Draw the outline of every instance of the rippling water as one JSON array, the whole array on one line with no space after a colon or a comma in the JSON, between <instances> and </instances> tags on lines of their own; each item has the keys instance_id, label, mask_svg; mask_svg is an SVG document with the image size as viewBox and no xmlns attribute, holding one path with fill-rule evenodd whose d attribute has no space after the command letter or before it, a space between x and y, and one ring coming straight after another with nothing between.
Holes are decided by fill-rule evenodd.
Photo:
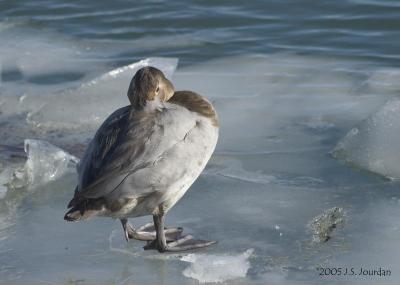
<instances>
[{"instance_id":1,"label":"rippling water","mask_svg":"<svg viewBox=\"0 0 400 285\"><path fill-rule=\"evenodd\" d=\"M317 1L308 0L293 1L283 0L234 2L230 1L134 1L72 1L37 1L0 1L0 19L28 21L24 24L40 29L50 29L82 39L94 39L100 41L121 41L130 44L130 49L123 54L115 53L113 61L125 62L150 55L178 56L184 64L199 62L213 58L248 53L268 53L286 51L308 54L317 54L331 57L342 56L399 66L400 62L398 51L400 35L400 5L398 1L361 0Z\"/></svg>"},{"instance_id":2,"label":"rippling water","mask_svg":"<svg viewBox=\"0 0 400 285\"><path fill-rule=\"evenodd\" d=\"M400 195L399 190L400 92L400 2L371 0L325 1L134 1L0 1L0 284L196 284L207 281L223 281L227 284L355 284L399 284L400 261ZM167 224L183 226L186 232L200 238L219 240L218 244L200 253L172 255L143 251L141 242L125 242L119 222L109 219L95 219L86 223L65 223L62 218L76 183L75 165L99 124L115 109L129 103L125 95L130 79L138 67L149 64L159 67L171 78L177 89L190 89L207 96L217 109L221 122L220 140L213 156L203 174L167 216ZM391 276L319 276L318 265L326 268L391 269ZM311 228L331 226L330 240L318 243ZM330 218L341 221L337 226L330 224L329 213L344 215ZM132 220L134 226L141 226L149 217Z\"/></svg>"}]
</instances>

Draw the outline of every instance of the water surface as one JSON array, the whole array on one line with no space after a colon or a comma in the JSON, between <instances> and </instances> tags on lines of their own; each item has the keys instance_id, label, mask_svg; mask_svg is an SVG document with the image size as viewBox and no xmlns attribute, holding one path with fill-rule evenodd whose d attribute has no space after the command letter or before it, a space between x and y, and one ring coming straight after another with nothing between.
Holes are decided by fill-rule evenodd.
<instances>
[{"instance_id":1,"label":"water surface","mask_svg":"<svg viewBox=\"0 0 400 285\"><path fill-rule=\"evenodd\" d=\"M353 0L347 1L178 1L68 1L44 1L0 1L0 136L0 280L0 284L196 284L203 278L194 279L184 275L190 264L180 259L183 255L166 255L142 251L142 242L125 243L119 222L111 219L96 219L83 223L65 223L62 218L76 182L73 165L67 168L63 176L40 186L9 183L13 172L22 173L26 157L23 148L24 139L33 138L52 143L79 158L99 124L115 109L127 104L126 90L136 68L142 64L157 65L170 75L177 88L194 90L208 97L216 107L221 121L220 141L209 165L187 194L167 215L167 224L182 226L196 237L219 240L219 244L201 252L214 258L235 257L251 251L247 276L230 280L228 284L398 284L400 264L399 182L367 170L387 167L385 159L391 154L356 152L363 164L333 159L332 152L344 136L366 119L375 123L359 129L365 132L359 148L367 150L382 139L395 158L399 153L391 142L400 123L389 113L382 122L372 115L389 101L388 110L396 110L399 85L400 4L396 1ZM316 216L333 207L342 207L346 213L344 225L334 230L331 240L323 244L313 243L307 224ZM326 268L389 269L392 276L319 276L318 265ZM40 156L51 164L56 156L49 148ZM46 165L36 160L37 173L44 173ZM151 220L147 217L131 221L137 226ZM130 65L150 56L154 59ZM379 141L373 136L380 133L385 134ZM177 58L180 64L174 73ZM247 266L242 261L235 266Z\"/></svg>"}]
</instances>

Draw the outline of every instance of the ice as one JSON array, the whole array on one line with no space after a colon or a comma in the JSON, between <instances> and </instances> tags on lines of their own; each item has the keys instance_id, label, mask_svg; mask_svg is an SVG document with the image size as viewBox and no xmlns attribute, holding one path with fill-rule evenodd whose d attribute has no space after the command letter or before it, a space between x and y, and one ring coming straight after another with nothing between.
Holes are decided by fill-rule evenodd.
<instances>
[{"instance_id":1,"label":"ice","mask_svg":"<svg viewBox=\"0 0 400 285\"><path fill-rule=\"evenodd\" d=\"M209 175L218 175L232 179L245 181L254 183L267 184L271 183L272 181L276 180L276 177L271 175L266 175L260 172L253 172L244 170L240 161L233 159L220 159L219 162L216 158L214 161L210 163L208 168L204 172L204 174Z\"/></svg>"},{"instance_id":2,"label":"ice","mask_svg":"<svg viewBox=\"0 0 400 285\"><path fill-rule=\"evenodd\" d=\"M369 71L362 71L362 66L352 68L356 71L349 71L348 64L340 61L326 61L316 58L310 58L287 54L275 54L270 56L259 55L245 56L232 59L222 59L209 63L190 68L187 72L185 69L178 70L175 80L178 89L192 89L211 98L215 104L219 112L221 123L221 138L219 147L231 151L243 151L244 145L246 152L274 152L307 149L321 146L320 140L341 128L358 122L367 116L387 99L384 95L379 96L362 83L370 77ZM310 131L318 134L311 137ZM309 132L305 132L302 128L306 128Z\"/></svg>"},{"instance_id":3,"label":"ice","mask_svg":"<svg viewBox=\"0 0 400 285\"><path fill-rule=\"evenodd\" d=\"M62 220L76 184L75 163L65 166L67 155L64 151L55 164L66 170L58 179L40 185L40 191L30 191L23 185L15 191L9 191L0 202L0 247L0 266L0 284L30 284L34 279L39 284L63 284L68 281L86 284L193 284L208 279L219 280L232 276L230 269L242 277L221 281L229 284L319 284L321 279L315 269L317 265L345 266L358 265L379 265L398 270L399 210L398 182L361 172L333 158L330 153L340 139L388 102L395 102L397 68L386 69L350 59L328 58L291 54L271 54L267 55L248 55L215 60L178 68L171 79L178 90L187 89L196 91L211 99L217 110L221 121L220 140L215 153L205 171L165 218L167 227L182 226L186 233L203 240L218 240L217 244L204 251L183 256L194 263L180 260L180 255L168 255L143 250L144 242L136 241L125 242L119 221L97 218L87 222L67 223ZM147 62L123 66L111 72L114 67L98 65L95 74L81 66L88 63L77 58L75 68L84 70L85 77L68 83L53 84L49 93L43 93L43 85L19 81L6 81L1 90L19 95L12 99L1 94L0 130L3 140L0 149L0 170L15 166L24 169L25 159L20 154L24 138L41 139L79 158L97 126L113 110L128 103L125 92L136 67ZM307 226L310 220L335 207L346 212L346 226L335 232L329 242L313 243ZM35 164L33 168L46 175L32 178L39 183L58 172L50 165ZM155 59L146 64L154 64L171 73L176 65L176 59ZM57 149L45 147L38 157L54 158ZM129 220L135 228L151 221L151 216ZM398 277L393 275L389 280L369 279L376 284L398 284ZM58 68L50 62L38 73ZM388 142L386 146L395 158L394 146ZM94 54L90 52L79 55L86 60ZM388 117L395 121L395 112L387 111ZM29 114L28 129L21 128ZM26 79L31 71L20 68ZM221 269L223 262L236 264ZM71 43L60 41L61 46L69 47ZM250 247L255 253L246 258ZM17 92L29 85L28 92ZM386 130L393 127L382 122ZM331 285L342 279L332 279ZM12 80L12 72L5 75ZM24 177L24 170L16 176ZM72 55L65 51L66 58Z\"/></svg>"},{"instance_id":4,"label":"ice","mask_svg":"<svg viewBox=\"0 0 400 285\"><path fill-rule=\"evenodd\" d=\"M37 131L30 129L26 122L27 113L38 109L49 99L63 90L77 86L80 82L87 81L96 76L98 72L105 69L104 63L87 58L88 54L82 42L77 42L54 33L40 33L27 27L27 22L22 20L18 22L5 22L5 26L0 30L0 77L0 117L2 144L16 145L21 144L24 138L31 137L38 137Z\"/></svg>"},{"instance_id":5,"label":"ice","mask_svg":"<svg viewBox=\"0 0 400 285\"><path fill-rule=\"evenodd\" d=\"M61 149L45 141L26 139L24 145L28 158L25 164L23 176L19 178L32 187L37 187L58 179L64 175L69 171L75 171L76 165L79 161L77 158L67 153Z\"/></svg>"},{"instance_id":6,"label":"ice","mask_svg":"<svg viewBox=\"0 0 400 285\"><path fill-rule=\"evenodd\" d=\"M370 76L366 82L371 89L374 89L378 91L376 92L381 92L383 90L387 92L392 92L397 93L400 89L400 84L398 79L400 78L400 70L396 68L384 68L376 70L371 76Z\"/></svg>"},{"instance_id":7,"label":"ice","mask_svg":"<svg viewBox=\"0 0 400 285\"><path fill-rule=\"evenodd\" d=\"M200 254L190 254L185 256L180 260L191 263L183 272L184 276L198 280L201 283L219 283L242 277L245 277L250 267L250 263L249 259L254 250L253 249L249 249L239 255L222 255Z\"/></svg>"},{"instance_id":8,"label":"ice","mask_svg":"<svg viewBox=\"0 0 400 285\"><path fill-rule=\"evenodd\" d=\"M2 90L6 96L21 96L24 94L35 95L45 92L61 90L67 86L72 86L81 80L95 74L96 68L100 68L104 64L97 63L88 59L88 52L84 44L61 36L55 33L38 33L33 29L28 28L26 22L21 21L19 22L9 22L0 29L0 35L2 39L0 46L0 79Z\"/></svg>"},{"instance_id":9,"label":"ice","mask_svg":"<svg viewBox=\"0 0 400 285\"><path fill-rule=\"evenodd\" d=\"M30 93L19 96L8 96L0 97L0 108L2 115L0 122L5 121L1 133L5 139L4 143L14 144L16 140L34 136L45 139L51 138L53 143L61 144L69 147L87 141L104 119L116 109L129 104L126 94L129 83L138 68L149 65L155 66L165 72L167 77L171 77L177 65L177 59L171 58L149 58L114 69L102 75L82 84L78 87L71 87L61 92L36 94Z\"/></svg>"},{"instance_id":10,"label":"ice","mask_svg":"<svg viewBox=\"0 0 400 285\"><path fill-rule=\"evenodd\" d=\"M400 168L399 164L400 156L399 150L400 142L400 98L394 98L389 101L375 113L352 129L348 133L337 145L333 151L333 155L337 158L345 161L350 164L382 175L391 178L400 178Z\"/></svg>"},{"instance_id":11,"label":"ice","mask_svg":"<svg viewBox=\"0 0 400 285\"><path fill-rule=\"evenodd\" d=\"M126 94L130 81L137 69L144 66L152 65L161 69L170 78L177 65L177 58L149 58L115 68L110 67L102 58L109 52L122 52L129 46L124 44L106 44L83 41L78 41L53 33L47 32L42 34L32 33L23 20L19 23L6 23L0 31L1 38L0 47L0 122L3 126L0 133L3 138L3 143L13 145L28 137L37 137L59 144L65 142L66 138L59 139L61 133L65 135L71 135L67 139L73 144L85 142L105 118L116 109L129 104ZM75 135L80 132L79 136Z\"/></svg>"},{"instance_id":12,"label":"ice","mask_svg":"<svg viewBox=\"0 0 400 285\"><path fill-rule=\"evenodd\" d=\"M0 199L3 199L5 196L7 192L7 187L3 184L1 185L0 186Z\"/></svg>"},{"instance_id":13,"label":"ice","mask_svg":"<svg viewBox=\"0 0 400 285\"><path fill-rule=\"evenodd\" d=\"M329 240L334 230L339 226L343 225L345 221L345 217L344 208L334 207L325 211L311 220L308 225L308 228L312 231L313 235L313 241L319 243L325 242Z\"/></svg>"},{"instance_id":14,"label":"ice","mask_svg":"<svg viewBox=\"0 0 400 285\"><path fill-rule=\"evenodd\" d=\"M6 195L8 191L8 186L11 181L13 176L13 172L14 172L12 168L8 167L8 168L3 169L0 174L0 199L3 199Z\"/></svg>"},{"instance_id":15,"label":"ice","mask_svg":"<svg viewBox=\"0 0 400 285\"><path fill-rule=\"evenodd\" d=\"M73 129L97 126L109 115L115 110L129 104L126 94L130 81L137 70L142 67L151 65L163 71L167 77L171 77L177 65L178 60L173 58L148 58L135 63L112 70L103 75L84 84L77 89L68 90L62 94L49 98L46 101L38 110L29 113L27 119L30 124L37 128L47 131L55 130L64 128Z\"/></svg>"}]
</instances>

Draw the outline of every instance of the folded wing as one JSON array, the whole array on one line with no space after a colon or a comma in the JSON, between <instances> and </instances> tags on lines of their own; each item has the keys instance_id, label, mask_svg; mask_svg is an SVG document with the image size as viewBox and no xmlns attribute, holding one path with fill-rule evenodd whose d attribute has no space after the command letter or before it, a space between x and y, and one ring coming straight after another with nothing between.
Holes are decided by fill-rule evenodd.
<instances>
[{"instance_id":1,"label":"folded wing","mask_svg":"<svg viewBox=\"0 0 400 285\"><path fill-rule=\"evenodd\" d=\"M176 151L179 143L183 141L190 131L196 127L196 115L183 107L170 104L168 108L154 112L136 112L131 110L130 106L122 108L113 113L102 125L91 142L78 169L79 175L79 182L75 196L68 206L72 206L85 198L100 198L111 194L116 191L126 197L139 197L148 195L155 191L164 191L159 186L164 184L151 178L152 169L158 161L165 160L166 156L179 156ZM130 187L120 187L129 179Z\"/></svg>"}]
</instances>

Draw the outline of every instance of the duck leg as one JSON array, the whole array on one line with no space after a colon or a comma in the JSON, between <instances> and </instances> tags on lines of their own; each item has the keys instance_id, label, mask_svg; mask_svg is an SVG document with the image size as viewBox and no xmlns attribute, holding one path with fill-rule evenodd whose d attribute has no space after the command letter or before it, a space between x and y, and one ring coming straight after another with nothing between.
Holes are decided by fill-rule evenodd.
<instances>
[{"instance_id":1,"label":"duck leg","mask_svg":"<svg viewBox=\"0 0 400 285\"><path fill-rule=\"evenodd\" d=\"M153 224L149 223L137 229L137 230L132 227L128 221L128 219L120 219L124 232L126 240L129 241L129 239L134 239L144 241L151 241L155 240L156 236L156 232ZM176 240L180 237L183 230L182 228L178 227L176 228L165 228L164 231L166 235L166 237L168 241L172 241Z\"/></svg>"},{"instance_id":2,"label":"duck leg","mask_svg":"<svg viewBox=\"0 0 400 285\"><path fill-rule=\"evenodd\" d=\"M216 243L216 241L195 240L191 235L182 236L175 240L170 242L166 238L166 232L164 226L164 214L158 215L153 215L154 224L156 231L156 239L149 243L144 247L145 250L150 249L156 249L160 252L176 252L197 249L207 247L211 245Z\"/></svg>"}]
</instances>

